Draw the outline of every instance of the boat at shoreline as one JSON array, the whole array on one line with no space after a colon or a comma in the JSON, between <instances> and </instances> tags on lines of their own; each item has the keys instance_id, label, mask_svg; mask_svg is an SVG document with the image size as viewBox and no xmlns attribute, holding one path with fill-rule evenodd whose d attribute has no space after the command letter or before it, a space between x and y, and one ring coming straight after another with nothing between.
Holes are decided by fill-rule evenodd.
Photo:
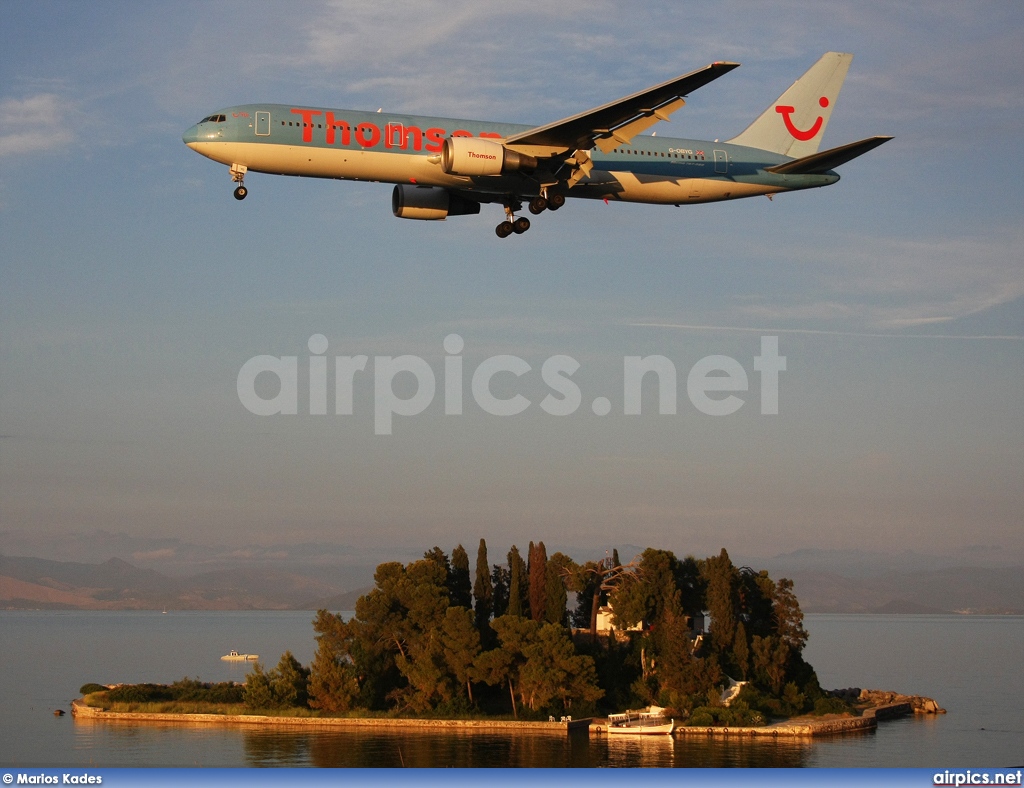
<instances>
[{"instance_id":1,"label":"boat at shoreline","mask_svg":"<svg viewBox=\"0 0 1024 788\"><path fill-rule=\"evenodd\" d=\"M642 710L632 710L617 714L608 715L608 734L644 735L671 735L675 728L674 719L667 718L664 713L665 709L661 707L652 706Z\"/></svg>"},{"instance_id":2,"label":"boat at shoreline","mask_svg":"<svg viewBox=\"0 0 1024 788\"><path fill-rule=\"evenodd\" d=\"M255 661L259 659L259 654L241 654L233 649L228 654L221 657L220 659L224 661Z\"/></svg>"}]
</instances>

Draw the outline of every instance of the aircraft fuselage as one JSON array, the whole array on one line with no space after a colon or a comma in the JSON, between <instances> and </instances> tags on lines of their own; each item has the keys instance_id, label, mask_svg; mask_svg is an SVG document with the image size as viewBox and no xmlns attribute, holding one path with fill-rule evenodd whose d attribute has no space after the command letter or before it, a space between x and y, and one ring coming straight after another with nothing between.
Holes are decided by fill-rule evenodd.
<instances>
[{"instance_id":1,"label":"aircraft fuselage","mask_svg":"<svg viewBox=\"0 0 1024 788\"><path fill-rule=\"evenodd\" d=\"M499 141L533 128L527 125L272 104L247 104L223 109L187 130L182 140L196 152L226 165L239 165L249 171L283 175L440 187L474 195L481 202L501 201L503 194L528 198L542 193L543 179L531 172L480 176L447 174L441 166L442 147L447 137L477 137ZM825 186L840 180L834 171L817 174L779 174L765 170L792 160L789 156L729 143L640 135L606 153L595 147L588 152L594 167L567 191L565 196L658 204L702 203Z\"/></svg>"}]
</instances>

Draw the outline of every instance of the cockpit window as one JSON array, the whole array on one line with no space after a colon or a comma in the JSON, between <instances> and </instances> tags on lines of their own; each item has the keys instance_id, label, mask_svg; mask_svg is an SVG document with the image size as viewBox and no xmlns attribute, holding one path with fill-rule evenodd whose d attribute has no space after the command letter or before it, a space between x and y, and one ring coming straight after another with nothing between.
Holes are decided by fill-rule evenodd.
<instances>
[{"instance_id":1,"label":"cockpit window","mask_svg":"<svg viewBox=\"0 0 1024 788\"><path fill-rule=\"evenodd\" d=\"M216 115L211 115L202 119L199 123L212 122L217 122L217 123L226 121L226 116L223 114L214 114Z\"/></svg>"}]
</instances>

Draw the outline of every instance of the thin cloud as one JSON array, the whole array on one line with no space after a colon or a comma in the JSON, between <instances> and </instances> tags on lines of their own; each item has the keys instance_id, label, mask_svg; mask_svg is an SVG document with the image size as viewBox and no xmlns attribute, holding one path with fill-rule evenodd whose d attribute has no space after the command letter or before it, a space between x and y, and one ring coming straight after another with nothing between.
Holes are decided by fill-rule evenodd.
<instances>
[{"instance_id":1,"label":"thin cloud","mask_svg":"<svg viewBox=\"0 0 1024 788\"><path fill-rule=\"evenodd\" d=\"M627 324L632 327L642 327L697 331L727 331L756 333L765 335L784 334L796 334L872 338L970 340L999 340L1020 341L1024 340L1024 336L1016 335L967 335L945 334L913 334L870 332L858 332L816 329L734 326L648 322L636 322Z\"/></svg>"},{"instance_id":2,"label":"thin cloud","mask_svg":"<svg viewBox=\"0 0 1024 788\"><path fill-rule=\"evenodd\" d=\"M946 236L926 238L872 238L857 236L810 244L798 250L787 250L783 259L778 253L762 252L765 257L776 261L800 279L800 295L791 291L789 279L773 292L771 288L738 300L723 322L729 325L749 321L789 322L794 321L856 321L866 328L900 328L955 321L1024 298L1024 274L1018 262L1024 231L1010 227L991 229L982 237Z\"/></svg>"},{"instance_id":3,"label":"thin cloud","mask_svg":"<svg viewBox=\"0 0 1024 788\"><path fill-rule=\"evenodd\" d=\"M38 153L66 147L74 138L64 115L62 99L54 93L43 93L23 99L7 99L0 102L0 157Z\"/></svg>"}]
</instances>

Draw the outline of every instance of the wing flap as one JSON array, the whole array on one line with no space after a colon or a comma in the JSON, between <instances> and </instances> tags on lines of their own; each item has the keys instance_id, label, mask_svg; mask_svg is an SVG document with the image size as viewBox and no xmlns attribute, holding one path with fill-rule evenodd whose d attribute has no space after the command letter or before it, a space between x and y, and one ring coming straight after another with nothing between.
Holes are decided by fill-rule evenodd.
<instances>
[{"instance_id":1,"label":"wing flap","mask_svg":"<svg viewBox=\"0 0 1024 788\"><path fill-rule=\"evenodd\" d=\"M767 168L766 171L779 174L822 174L866 153L892 139L892 136L876 136L824 151Z\"/></svg>"},{"instance_id":2,"label":"wing flap","mask_svg":"<svg viewBox=\"0 0 1024 788\"><path fill-rule=\"evenodd\" d=\"M595 143L602 152L609 153L621 144L628 144L631 139L662 120L669 120L670 115L685 105L685 100L681 98L676 98L654 109L644 110L637 118L611 130L605 131L603 135L596 138Z\"/></svg>"}]
</instances>

